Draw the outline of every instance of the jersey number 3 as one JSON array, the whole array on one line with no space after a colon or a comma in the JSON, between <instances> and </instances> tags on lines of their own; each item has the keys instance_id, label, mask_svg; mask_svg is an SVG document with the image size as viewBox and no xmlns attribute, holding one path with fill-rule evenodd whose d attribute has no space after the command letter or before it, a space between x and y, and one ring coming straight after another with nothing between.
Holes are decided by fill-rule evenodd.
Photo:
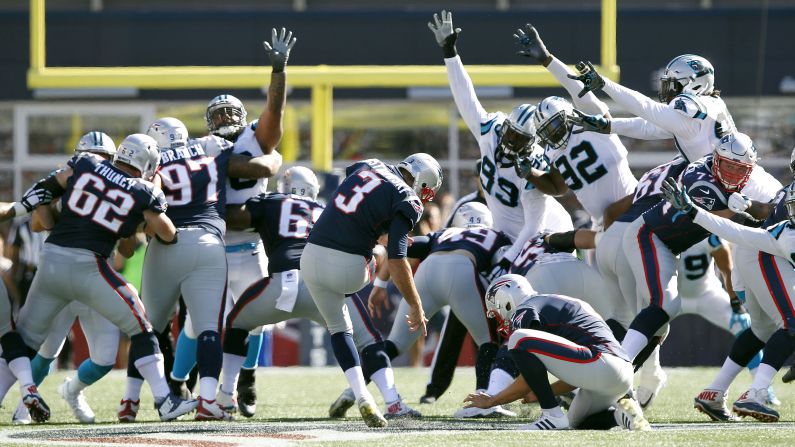
<instances>
[{"instance_id":1,"label":"jersey number 3","mask_svg":"<svg viewBox=\"0 0 795 447\"><path fill-rule=\"evenodd\" d=\"M337 193L334 198L334 204L339 210L346 214L350 214L355 212L366 195L371 192L383 182L374 172L367 170L363 170L356 175L362 179L362 184L353 187L351 195L347 196L341 192Z\"/></svg>"}]
</instances>

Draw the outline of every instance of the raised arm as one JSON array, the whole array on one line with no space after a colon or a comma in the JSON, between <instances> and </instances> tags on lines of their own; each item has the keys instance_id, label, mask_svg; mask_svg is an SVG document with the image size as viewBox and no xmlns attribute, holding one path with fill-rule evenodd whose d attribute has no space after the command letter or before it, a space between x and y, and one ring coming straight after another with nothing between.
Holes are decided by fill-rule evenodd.
<instances>
[{"instance_id":1,"label":"raised arm","mask_svg":"<svg viewBox=\"0 0 795 447\"><path fill-rule=\"evenodd\" d=\"M653 140L670 139L674 137L673 133L659 127L643 118L637 117L631 118L613 118L611 121L611 131L616 134L632 138L644 140Z\"/></svg>"},{"instance_id":2,"label":"raised arm","mask_svg":"<svg viewBox=\"0 0 795 447\"><path fill-rule=\"evenodd\" d=\"M263 44L272 66L271 80L268 91L266 107L261 114L255 132L255 136L264 154L268 154L276 148L282 137L283 128L282 126L283 110L286 99L285 87L286 81L285 67L291 50L297 39L283 27L280 33L274 28L272 32L272 44L266 41Z\"/></svg>"},{"instance_id":3,"label":"raised arm","mask_svg":"<svg viewBox=\"0 0 795 447\"><path fill-rule=\"evenodd\" d=\"M46 205L64 193L68 178L72 175L72 171L71 167L67 167L51 174L47 177L39 181L24 193L23 197L20 201L7 204L0 205L0 222L29 214L40 205Z\"/></svg>"}]
</instances>

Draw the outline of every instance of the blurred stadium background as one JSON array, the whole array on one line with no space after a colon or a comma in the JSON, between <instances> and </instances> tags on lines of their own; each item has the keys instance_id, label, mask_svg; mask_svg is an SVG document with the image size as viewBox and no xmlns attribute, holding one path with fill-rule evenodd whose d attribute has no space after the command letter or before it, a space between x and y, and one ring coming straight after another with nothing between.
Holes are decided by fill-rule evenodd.
<instances>
[{"instance_id":1,"label":"blurred stadium background","mask_svg":"<svg viewBox=\"0 0 795 447\"><path fill-rule=\"evenodd\" d=\"M285 26L299 37L287 68L289 92L282 151L288 164L305 164L327 173L327 187L335 186L335 174L353 160L374 157L395 161L412 152L427 152L437 157L445 169L444 199L439 200L441 216L454 199L475 189L477 145L458 116L445 82L392 87L376 84L360 87L333 88L317 66L388 65L393 78L409 73L412 65L435 66L443 73L442 56L426 24L433 13L445 8L454 10L456 25L464 29L458 47L465 66L515 65L529 74L535 70L514 55L513 30L531 21L541 32L551 51L567 63L590 60L620 68L621 83L655 97L658 71L675 55L693 52L707 57L716 68L716 86L721 90L739 129L753 137L763 159L759 162L786 184L790 153L795 143L795 66L790 43L795 19L795 0L459 0L455 1L273 0L46 0L0 0L0 200L13 200L30 183L67 159L80 135L100 128L118 141L131 132L142 131L158 116L174 116L184 121L193 135L206 134L204 111L208 100L223 91L243 99L250 119L255 119L264 107L269 70L261 42L270 38L270 28ZM160 80L172 88L96 81L48 79L40 69L63 67L132 67L136 66L224 66L261 67L261 87L220 77L206 82L212 88L185 87L177 74ZM697 317L680 317L663 354L663 365L719 364L730 345L730 335L705 323L692 324ZM334 359L324 351L323 330L304 322L277 333L276 364L326 364ZM541 86L518 76L506 83L474 81L486 110L508 110L520 102L535 102L551 94L566 94L562 88ZM673 142L626 140L630 163L637 175L675 155ZM575 216L579 206L572 196L561 200ZM706 346L693 347L689 339L713 340ZM39 10L47 22L33 20ZM604 33L605 26L616 28L615 34Z\"/></svg>"}]
</instances>

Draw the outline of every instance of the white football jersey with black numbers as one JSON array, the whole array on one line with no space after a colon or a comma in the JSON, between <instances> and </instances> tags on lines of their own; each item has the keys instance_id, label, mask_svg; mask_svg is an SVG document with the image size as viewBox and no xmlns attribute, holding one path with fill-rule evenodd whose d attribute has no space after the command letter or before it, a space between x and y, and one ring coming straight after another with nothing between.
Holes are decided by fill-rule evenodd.
<instances>
[{"instance_id":1,"label":"white football jersey with black numbers","mask_svg":"<svg viewBox=\"0 0 795 447\"><path fill-rule=\"evenodd\" d=\"M680 254L677 266L677 273L678 291L682 297L700 297L707 289L715 287L721 288L722 286L717 274L712 253L723 244L717 236L711 235L709 237L691 247Z\"/></svg>"},{"instance_id":2,"label":"white football jersey with black numbers","mask_svg":"<svg viewBox=\"0 0 795 447\"><path fill-rule=\"evenodd\" d=\"M226 200L228 205L245 203L250 198L258 195L267 191L267 178L253 179L242 179L227 177L226 188ZM255 136L255 132L257 121L253 121L247 125L234 143L233 153L255 157L263 155L263 152ZM227 231L225 239L227 245L236 245L251 242L256 242L260 240L259 235L254 232L232 231Z\"/></svg>"},{"instance_id":3,"label":"white football jersey with black numbers","mask_svg":"<svg viewBox=\"0 0 795 447\"><path fill-rule=\"evenodd\" d=\"M479 181L485 193L487 204L493 215L494 229L505 232L514 241L526 225L524 212L522 203L528 200L543 200L543 206L536 206L540 219L536 219L531 234L535 234L545 229L557 230L559 221L570 221L569 215L555 199L542 193L524 179L518 176L513 166L507 167L499 167L494 156L501 137L503 124L507 117L503 112L489 113L485 121L481 123L481 129L478 141L481 154L481 165ZM542 148L536 146L531 156L535 162L537 169L546 169Z\"/></svg>"},{"instance_id":4,"label":"white football jersey with black numbers","mask_svg":"<svg viewBox=\"0 0 795 447\"><path fill-rule=\"evenodd\" d=\"M579 134L572 134L566 146L560 149L546 148L545 155L550 164L557 169L586 211L592 216L596 225L601 225L605 208L614 202L632 193L637 185L637 181L629 168L627 157L627 150L615 134L606 135L590 132L584 132Z\"/></svg>"}]
</instances>

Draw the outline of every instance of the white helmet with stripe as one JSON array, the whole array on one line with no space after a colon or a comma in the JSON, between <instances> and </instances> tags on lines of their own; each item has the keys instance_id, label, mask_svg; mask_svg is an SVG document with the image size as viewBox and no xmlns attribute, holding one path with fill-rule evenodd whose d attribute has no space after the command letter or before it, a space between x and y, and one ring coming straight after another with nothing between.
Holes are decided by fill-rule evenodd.
<instances>
[{"instance_id":1,"label":"white helmet with stripe","mask_svg":"<svg viewBox=\"0 0 795 447\"><path fill-rule=\"evenodd\" d=\"M78 154L87 152L96 154L105 155L112 157L116 152L116 147L112 139L105 133L97 131L91 131L82 136L75 147L75 153Z\"/></svg>"},{"instance_id":2,"label":"white helmet with stripe","mask_svg":"<svg viewBox=\"0 0 795 447\"><path fill-rule=\"evenodd\" d=\"M189 138L187 129L184 123L177 118L169 117L159 119L150 125L147 131L147 135L153 138L157 143L159 150L162 151L178 147L186 146Z\"/></svg>"},{"instance_id":3,"label":"white helmet with stripe","mask_svg":"<svg viewBox=\"0 0 795 447\"><path fill-rule=\"evenodd\" d=\"M478 202L467 202L459 207L454 214L451 224L452 227L463 228L492 228L493 224L493 217L491 212L485 204Z\"/></svg>"},{"instance_id":4,"label":"white helmet with stripe","mask_svg":"<svg viewBox=\"0 0 795 447\"><path fill-rule=\"evenodd\" d=\"M714 147L713 156L713 173L723 186L726 191L734 192L743 189L747 183L758 158L757 151L750 137L743 133L735 131L722 137L719 143Z\"/></svg>"},{"instance_id":5,"label":"white helmet with stripe","mask_svg":"<svg viewBox=\"0 0 795 447\"><path fill-rule=\"evenodd\" d=\"M293 166L284 172L278 184L278 189L281 193L290 194L311 198L312 200L316 199L320 188L318 180L315 174L311 169L301 166Z\"/></svg>"},{"instance_id":6,"label":"white helmet with stripe","mask_svg":"<svg viewBox=\"0 0 795 447\"><path fill-rule=\"evenodd\" d=\"M430 155L425 153L416 153L409 156L398 164L397 167L406 171L413 177L413 184L409 184L419 197L423 203L433 200L442 183L443 176L441 167L436 159Z\"/></svg>"},{"instance_id":7,"label":"white helmet with stripe","mask_svg":"<svg viewBox=\"0 0 795 447\"><path fill-rule=\"evenodd\" d=\"M705 58L697 55L689 54L685 54L676 57L668 63L660 78L660 89L658 96L661 102L668 103L679 94L686 93L694 95L707 95L713 92L714 86L714 69L711 63Z\"/></svg>"},{"instance_id":8,"label":"white helmet with stripe","mask_svg":"<svg viewBox=\"0 0 795 447\"><path fill-rule=\"evenodd\" d=\"M571 118L574 114L574 109L572 104L567 100L561 97L555 96L551 96L542 100L537 107L533 116L533 121L536 129L536 133L541 142L546 145L555 149L559 149L565 147L571 135L573 124Z\"/></svg>"},{"instance_id":9,"label":"white helmet with stripe","mask_svg":"<svg viewBox=\"0 0 795 447\"><path fill-rule=\"evenodd\" d=\"M502 133L499 143L495 151L495 161L502 167L511 166L519 159L529 155L536 137L536 131L531 118L536 108L533 104L521 104L514 108L508 118L503 122Z\"/></svg>"},{"instance_id":10,"label":"white helmet with stripe","mask_svg":"<svg viewBox=\"0 0 795 447\"><path fill-rule=\"evenodd\" d=\"M231 141L234 141L246 127L247 123L246 119L247 113L243 104L239 99L231 95L222 94L212 99L208 104L205 117L209 131L213 134Z\"/></svg>"},{"instance_id":11,"label":"white helmet with stripe","mask_svg":"<svg viewBox=\"0 0 795 447\"><path fill-rule=\"evenodd\" d=\"M528 298L537 294L525 277L517 274L506 274L495 279L489 286L485 293L485 303L488 318L495 319L498 325L498 331L507 338L510 336L511 328L511 320L518 306Z\"/></svg>"}]
</instances>

